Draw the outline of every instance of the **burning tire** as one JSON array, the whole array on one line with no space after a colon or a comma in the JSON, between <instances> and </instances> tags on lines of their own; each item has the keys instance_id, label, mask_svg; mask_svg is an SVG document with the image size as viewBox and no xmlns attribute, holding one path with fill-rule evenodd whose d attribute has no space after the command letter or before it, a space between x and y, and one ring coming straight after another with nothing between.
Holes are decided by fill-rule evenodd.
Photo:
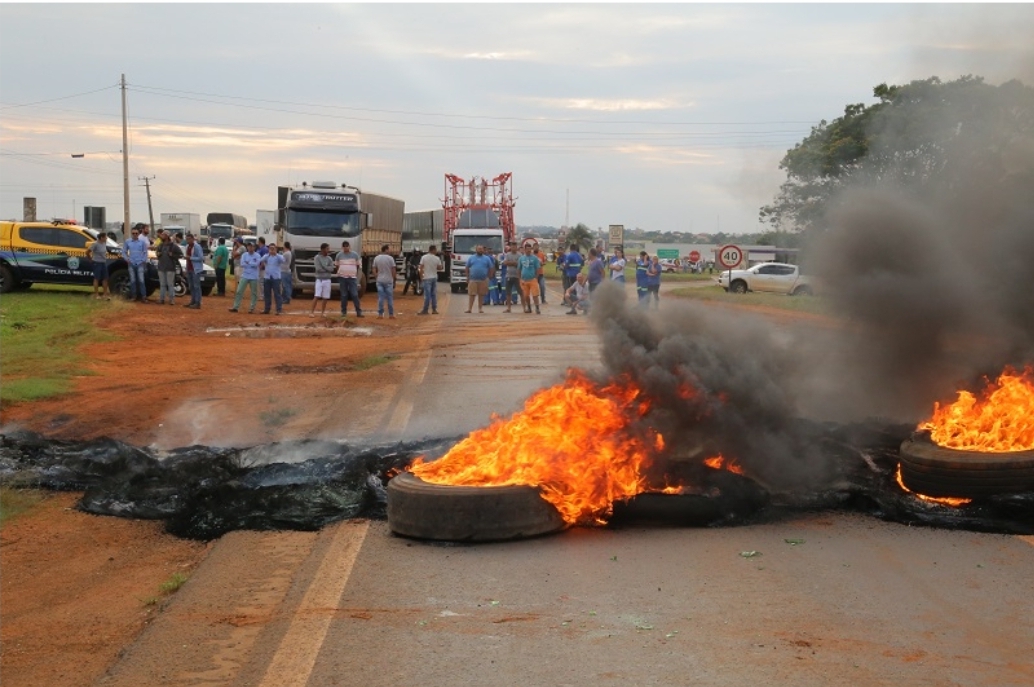
<instances>
[{"instance_id":1,"label":"burning tire","mask_svg":"<svg viewBox=\"0 0 1034 687\"><path fill-rule=\"evenodd\" d=\"M903 442L900 449L901 478L907 488L917 493L929 496L973 498L1001 494L1034 491L1034 450L1000 453L954 450L935 445L926 435L919 434Z\"/></svg>"},{"instance_id":2,"label":"burning tire","mask_svg":"<svg viewBox=\"0 0 1034 687\"><path fill-rule=\"evenodd\" d=\"M407 471L393 478L387 486L387 517L390 529L398 535L422 539L464 542L501 541L531 537L559 531L566 526L558 511L541 497L537 488L528 486L474 487L439 485L424 482Z\"/></svg>"}]
</instances>

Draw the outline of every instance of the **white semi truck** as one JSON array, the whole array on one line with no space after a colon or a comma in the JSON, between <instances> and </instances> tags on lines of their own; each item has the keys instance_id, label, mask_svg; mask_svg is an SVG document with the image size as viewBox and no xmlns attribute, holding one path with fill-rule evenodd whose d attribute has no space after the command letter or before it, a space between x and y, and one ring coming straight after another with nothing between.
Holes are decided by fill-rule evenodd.
<instances>
[{"instance_id":1,"label":"white semi truck","mask_svg":"<svg viewBox=\"0 0 1034 687\"><path fill-rule=\"evenodd\" d=\"M184 236L188 233L192 233L197 237L202 237L202 227L199 214L195 213L160 213L160 219L162 230L169 231L171 236L180 231Z\"/></svg>"},{"instance_id":2,"label":"white semi truck","mask_svg":"<svg viewBox=\"0 0 1034 687\"><path fill-rule=\"evenodd\" d=\"M397 259L402 253L404 201L386 196L362 191L355 187L333 182L304 182L297 186L281 186L278 190L278 212L283 241L291 241L293 254L293 287L296 292L313 290L315 282L313 261L322 243L328 243L332 254L339 252L343 241L348 240L353 250L362 257L362 271L359 281L360 296L365 292L370 275L373 259L381 250L381 245L388 245L390 254ZM331 288L337 289L336 279Z\"/></svg>"}]
</instances>

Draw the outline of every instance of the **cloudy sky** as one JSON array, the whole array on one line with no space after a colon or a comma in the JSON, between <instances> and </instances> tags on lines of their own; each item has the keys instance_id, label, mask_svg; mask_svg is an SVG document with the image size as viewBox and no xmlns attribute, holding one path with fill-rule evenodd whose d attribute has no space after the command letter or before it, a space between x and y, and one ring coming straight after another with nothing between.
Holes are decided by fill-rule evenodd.
<instances>
[{"instance_id":1,"label":"cloudy sky","mask_svg":"<svg viewBox=\"0 0 1034 687\"><path fill-rule=\"evenodd\" d=\"M440 207L446 171L466 178L512 172L518 225L615 224L657 230L758 232L757 207L771 199L782 180L778 160L820 120L838 117L847 103L872 103L872 86L935 76L948 80L971 72L997 84L1014 77L1034 84L1034 5L888 4L290 4L1 4L0 9L0 218L20 218L23 196L37 197L39 217L82 217L84 205L106 206L109 220L122 217L121 73L128 84L131 220L147 221L147 202L142 177L151 177L155 218L162 212L236 212L254 220L256 209L274 209L277 185L316 180L344 182L405 200L408 211Z\"/></svg>"}]
</instances>

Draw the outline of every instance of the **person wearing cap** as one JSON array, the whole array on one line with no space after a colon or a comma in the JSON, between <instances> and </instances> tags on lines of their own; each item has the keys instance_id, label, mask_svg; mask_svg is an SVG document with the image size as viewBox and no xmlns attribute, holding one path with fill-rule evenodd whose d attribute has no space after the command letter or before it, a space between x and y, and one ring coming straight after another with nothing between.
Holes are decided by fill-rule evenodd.
<instances>
[{"instance_id":1,"label":"person wearing cap","mask_svg":"<svg viewBox=\"0 0 1034 687\"><path fill-rule=\"evenodd\" d=\"M185 248L186 268L185 276L188 282L191 300L185 307L193 309L200 309L202 296L201 289L201 277L203 273L204 257L203 249L195 240L193 233L188 232L186 236L187 243Z\"/></svg>"},{"instance_id":2,"label":"person wearing cap","mask_svg":"<svg viewBox=\"0 0 1034 687\"><path fill-rule=\"evenodd\" d=\"M146 285L145 280L148 257L148 243L140 238L140 225L135 225L131 231L131 238L124 243L122 253L128 264L130 283L130 299L139 302L146 302Z\"/></svg>"}]
</instances>

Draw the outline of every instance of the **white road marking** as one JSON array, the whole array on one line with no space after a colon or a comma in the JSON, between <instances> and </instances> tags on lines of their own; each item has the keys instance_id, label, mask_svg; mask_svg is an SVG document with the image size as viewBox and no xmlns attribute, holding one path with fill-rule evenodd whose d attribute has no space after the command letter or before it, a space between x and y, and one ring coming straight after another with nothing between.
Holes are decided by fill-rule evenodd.
<instances>
[{"instance_id":1,"label":"white road marking","mask_svg":"<svg viewBox=\"0 0 1034 687\"><path fill-rule=\"evenodd\" d=\"M333 538L321 563L292 620L259 685L263 687L303 687L307 684L319 652L323 645L332 619L369 527L369 521L345 521L335 526Z\"/></svg>"},{"instance_id":2,"label":"white road marking","mask_svg":"<svg viewBox=\"0 0 1034 687\"><path fill-rule=\"evenodd\" d=\"M422 382L428 369L433 349L429 348L423 358L417 362L415 371L410 375L406 374L406 380L402 387L403 391L386 426L386 431L401 433L406 429L414 406L414 399L415 391L411 392L410 389L416 389Z\"/></svg>"}]
</instances>

